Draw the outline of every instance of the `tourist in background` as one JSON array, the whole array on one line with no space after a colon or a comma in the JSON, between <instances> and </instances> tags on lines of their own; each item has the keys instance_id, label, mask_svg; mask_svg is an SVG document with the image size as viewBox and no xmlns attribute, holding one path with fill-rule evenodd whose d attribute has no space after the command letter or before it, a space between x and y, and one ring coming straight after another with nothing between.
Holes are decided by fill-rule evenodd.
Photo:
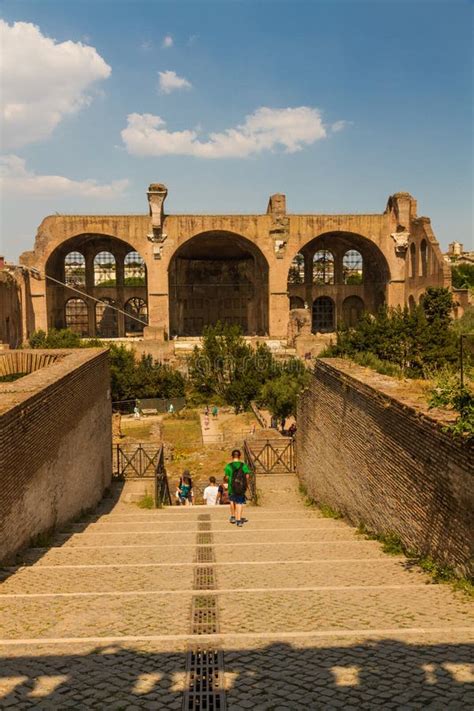
<instances>
[{"instance_id":1,"label":"tourist in background","mask_svg":"<svg viewBox=\"0 0 474 711\"><path fill-rule=\"evenodd\" d=\"M194 501L193 484L191 476L189 471L185 470L179 480L178 487L176 492L176 496L179 505L184 505L188 506L193 505Z\"/></svg>"}]
</instances>

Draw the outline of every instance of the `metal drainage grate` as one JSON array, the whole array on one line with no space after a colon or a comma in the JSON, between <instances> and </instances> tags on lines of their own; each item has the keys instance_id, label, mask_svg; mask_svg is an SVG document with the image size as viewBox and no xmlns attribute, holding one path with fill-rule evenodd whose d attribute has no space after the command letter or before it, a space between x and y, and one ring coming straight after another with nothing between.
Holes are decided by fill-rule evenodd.
<instances>
[{"instance_id":1,"label":"metal drainage grate","mask_svg":"<svg viewBox=\"0 0 474 711\"><path fill-rule=\"evenodd\" d=\"M192 634L198 635L215 634L218 632L218 614L217 601L215 596L208 595L208 596L203 595L201 596L195 596L192 601Z\"/></svg>"},{"instance_id":2,"label":"metal drainage grate","mask_svg":"<svg viewBox=\"0 0 474 711\"><path fill-rule=\"evenodd\" d=\"M187 688L184 695L183 704L183 711L225 711L226 705L224 686L223 663L223 656L221 651L210 649L199 648L188 651L186 669L187 677Z\"/></svg>"},{"instance_id":3,"label":"metal drainage grate","mask_svg":"<svg viewBox=\"0 0 474 711\"><path fill-rule=\"evenodd\" d=\"M198 530L201 531L207 531L211 530L211 522L204 521L202 522L198 522Z\"/></svg>"},{"instance_id":4,"label":"metal drainage grate","mask_svg":"<svg viewBox=\"0 0 474 711\"><path fill-rule=\"evenodd\" d=\"M211 567L206 567L202 566L194 569L194 590L209 590L215 588L215 580L214 569Z\"/></svg>"},{"instance_id":5,"label":"metal drainage grate","mask_svg":"<svg viewBox=\"0 0 474 711\"><path fill-rule=\"evenodd\" d=\"M211 519L211 515L209 514L199 514L198 517L198 521L210 521Z\"/></svg>"},{"instance_id":6,"label":"metal drainage grate","mask_svg":"<svg viewBox=\"0 0 474 711\"><path fill-rule=\"evenodd\" d=\"M210 563L214 562L214 549L210 546L202 546L196 548L196 558L195 562L200 563Z\"/></svg>"},{"instance_id":7,"label":"metal drainage grate","mask_svg":"<svg viewBox=\"0 0 474 711\"><path fill-rule=\"evenodd\" d=\"M196 544L199 545L209 545L213 543L213 536L211 532L206 532L202 533L197 533Z\"/></svg>"}]
</instances>

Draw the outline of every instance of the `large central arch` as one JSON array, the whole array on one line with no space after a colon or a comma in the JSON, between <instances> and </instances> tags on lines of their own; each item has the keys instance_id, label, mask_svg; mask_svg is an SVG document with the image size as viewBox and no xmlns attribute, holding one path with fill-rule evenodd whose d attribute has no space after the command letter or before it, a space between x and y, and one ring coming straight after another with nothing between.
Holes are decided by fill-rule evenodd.
<instances>
[{"instance_id":1,"label":"large central arch","mask_svg":"<svg viewBox=\"0 0 474 711\"><path fill-rule=\"evenodd\" d=\"M175 252L169 266L170 324L170 335L187 336L201 336L204 327L219 322L239 325L245 335L266 335L268 331L268 264L262 253L252 242L237 234L225 231L208 231L192 237Z\"/></svg>"}]
</instances>

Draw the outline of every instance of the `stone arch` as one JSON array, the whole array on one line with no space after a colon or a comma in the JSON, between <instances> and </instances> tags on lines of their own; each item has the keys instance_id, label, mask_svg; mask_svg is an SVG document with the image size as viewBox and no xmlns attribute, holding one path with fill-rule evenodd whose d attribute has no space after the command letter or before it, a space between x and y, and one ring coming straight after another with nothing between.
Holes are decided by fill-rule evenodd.
<instances>
[{"instance_id":1,"label":"stone arch","mask_svg":"<svg viewBox=\"0 0 474 711\"><path fill-rule=\"evenodd\" d=\"M312 274L307 268L305 284L288 284L288 297L299 296L311 305L318 297L325 296L331 299L335 308L334 325L344 320L343 304L347 297L356 296L362 300L366 312L376 314L387 299L387 288L390 281L390 269L386 258L377 244L362 234L345 231L333 231L323 233L307 241L299 250L305 257L307 263L313 264L315 254L331 253L334 257L333 268L334 278L315 280L319 283L313 283ZM357 278L348 279L350 275Z\"/></svg>"},{"instance_id":2,"label":"stone arch","mask_svg":"<svg viewBox=\"0 0 474 711\"><path fill-rule=\"evenodd\" d=\"M314 300L312 308L312 333L327 333L335 330L335 303L329 296L320 296Z\"/></svg>"},{"instance_id":3,"label":"stone arch","mask_svg":"<svg viewBox=\"0 0 474 711\"><path fill-rule=\"evenodd\" d=\"M313 254L312 263L312 278L313 284L335 284L335 273L334 266L335 260L333 252L328 249L319 249Z\"/></svg>"},{"instance_id":4,"label":"stone arch","mask_svg":"<svg viewBox=\"0 0 474 711\"><path fill-rule=\"evenodd\" d=\"M71 251L64 257L64 266L65 282L68 286L79 287L85 287L86 283L86 263L84 255L80 252L76 251Z\"/></svg>"},{"instance_id":5,"label":"stone arch","mask_svg":"<svg viewBox=\"0 0 474 711\"><path fill-rule=\"evenodd\" d=\"M289 303L290 309L290 310L297 309L301 309L305 308L305 304L304 299L298 296L291 296L290 298L289 296L290 305Z\"/></svg>"},{"instance_id":6,"label":"stone arch","mask_svg":"<svg viewBox=\"0 0 474 711\"><path fill-rule=\"evenodd\" d=\"M410 247L409 258L409 277L412 278L416 277L416 247L414 243L411 243Z\"/></svg>"},{"instance_id":7,"label":"stone arch","mask_svg":"<svg viewBox=\"0 0 474 711\"><path fill-rule=\"evenodd\" d=\"M100 302L96 302L95 307L95 335L99 338L114 338L118 337L118 311L114 308L116 305L111 298L105 297Z\"/></svg>"},{"instance_id":8,"label":"stone arch","mask_svg":"<svg viewBox=\"0 0 474 711\"><path fill-rule=\"evenodd\" d=\"M102 250L95 255L93 265L94 263L94 272L93 276L94 286L99 286L103 288L116 287L117 285L117 272L116 257L112 252Z\"/></svg>"},{"instance_id":9,"label":"stone arch","mask_svg":"<svg viewBox=\"0 0 474 711\"><path fill-rule=\"evenodd\" d=\"M111 331L112 327L112 305L120 306L133 297L142 298L148 305L147 288L147 272L143 261L132 245L114 236L95 233L79 233L61 242L51 253L45 265L46 280L46 297L48 320L48 327L62 328L66 327L65 304L73 296L82 298L87 305L88 317L88 336L103 337L104 329L100 327L105 313L109 327L104 330ZM125 276L128 256L138 254L143 279L138 283L126 283ZM120 337L125 336L125 315L115 310L117 327L112 330ZM94 299L106 302L110 307L102 313L97 313ZM79 268L86 274L81 284L72 284ZM132 261L138 262L135 256Z\"/></svg>"},{"instance_id":10,"label":"stone arch","mask_svg":"<svg viewBox=\"0 0 474 711\"><path fill-rule=\"evenodd\" d=\"M299 251L292 260L288 274L288 284L303 284L305 281L305 256Z\"/></svg>"},{"instance_id":11,"label":"stone arch","mask_svg":"<svg viewBox=\"0 0 474 711\"><path fill-rule=\"evenodd\" d=\"M82 337L90 336L88 308L84 299L76 297L70 297L65 303L64 310L65 327L73 331Z\"/></svg>"},{"instance_id":12,"label":"stone arch","mask_svg":"<svg viewBox=\"0 0 474 711\"><path fill-rule=\"evenodd\" d=\"M268 276L268 263L262 252L253 242L238 234L227 231L218 230L205 232L192 236L174 252L169 265L170 323L170 335L189 336L200 336L204 327L219 322L238 324L245 335L266 335L268 331L269 305Z\"/></svg>"},{"instance_id":13,"label":"stone arch","mask_svg":"<svg viewBox=\"0 0 474 711\"><path fill-rule=\"evenodd\" d=\"M125 304L124 309L128 314L125 318L125 333L135 335L139 333L142 333L145 326L144 322L148 323L148 313L147 304L145 300L139 297L131 297Z\"/></svg>"},{"instance_id":14,"label":"stone arch","mask_svg":"<svg viewBox=\"0 0 474 711\"><path fill-rule=\"evenodd\" d=\"M428 275L428 249L427 240L423 239L420 244L420 276L425 277Z\"/></svg>"},{"instance_id":15,"label":"stone arch","mask_svg":"<svg viewBox=\"0 0 474 711\"><path fill-rule=\"evenodd\" d=\"M132 250L125 256L124 263L124 286L146 286L146 268L144 260L136 250Z\"/></svg>"},{"instance_id":16,"label":"stone arch","mask_svg":"<svg viewBox=\"0 0 474 711\"><path fill-rule=\"evenodd\" d=\"M350 249L345 252L342 259L343 275L343 284L358 285L363 283L363 259L362 255L358 250Z\"/></svg>"},{"instance_id":17,"label":"stone arch","mask_svg":"<svg viewBox=\"0 0 474 711\"><path fill-rule=\"evenodd\" d=\"M348 297L343 301L342 310L343 323L348 327L355 327L361 318L365 308L364 302L362 298L358 296L353 295Z\"/></svg>"}]
</instances>

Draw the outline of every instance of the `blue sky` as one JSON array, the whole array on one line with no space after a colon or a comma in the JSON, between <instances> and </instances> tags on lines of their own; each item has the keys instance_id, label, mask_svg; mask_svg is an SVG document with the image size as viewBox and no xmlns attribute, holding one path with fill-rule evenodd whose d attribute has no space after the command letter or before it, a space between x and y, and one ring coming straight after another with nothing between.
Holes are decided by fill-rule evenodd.
<instances>
[{"instance_id":1,"label":"blue sky","mask_svg":"<svg viewBox=\"0 0 474 711\"><path fill-rule=\"evenodd\" d=\"M472 245L472 4L466 0L285 1L281 0L214 1L84 0L69 2L3 0L0 15L10 28L14 22L33 23L38 30L21 25L10 31L6 52L8 126L4 130L1 249L10 260L32 247L37 225L49 213L146 213L146 187L151 182L164 182L168 187L167 212L264 212L270 193L286 192L289 212L383 212L388 194L405 189L418 198L419 214L431 217L436 236L445 247L453 238Z\"/></svg>"}]
</instances>

